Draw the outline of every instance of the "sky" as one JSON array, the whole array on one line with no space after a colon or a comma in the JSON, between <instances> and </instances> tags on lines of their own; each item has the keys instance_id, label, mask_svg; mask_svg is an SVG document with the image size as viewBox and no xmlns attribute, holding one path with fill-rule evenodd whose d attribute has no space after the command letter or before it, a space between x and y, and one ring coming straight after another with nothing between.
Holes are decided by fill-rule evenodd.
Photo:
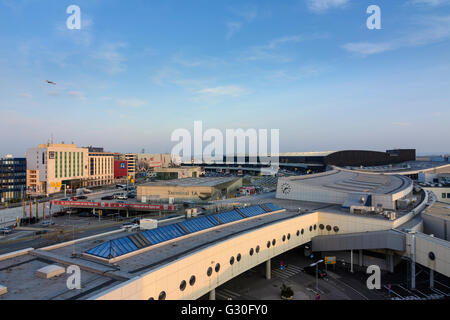
<instances>
[{"instance_id":1,"label":"sky","mask_svg":"<svg viewBox=\"0 0 450 320\"><path fill-rule=\"evenodd\" d=\"M416 148L419 154L450 152L450 0L257 0L253 1L239 0L127 0L0 0L0 157L8 153L23 157L27 149L49 141L99 146L113 152L170 152L175 143L170 140L172 131L183 128L193 131L194 121L202 121L204 129L280 129L280 152L322 151L352 149L383 150L394 148ZM369 30L366 25L368 5L378 5L381 10L381 29ZM81 30L67 29L66 22L70 15L66 11L71 4L81 8ZM46 80L54 81L57 85L47 84Z\"/></svg>"}]
</instances>

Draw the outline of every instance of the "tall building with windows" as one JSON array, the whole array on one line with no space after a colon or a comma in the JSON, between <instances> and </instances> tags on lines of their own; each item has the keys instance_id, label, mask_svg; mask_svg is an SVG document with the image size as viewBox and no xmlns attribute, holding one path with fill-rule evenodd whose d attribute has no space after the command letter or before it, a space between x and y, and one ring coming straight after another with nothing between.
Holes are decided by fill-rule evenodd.
<instances>
[{"instance_id":1,"label":"tall building with windows","mask_svg":"<svg viewBox=\"0 0 450 320\"><path fill-rule=\"evenodd\" d=\"M89 177L88 163L89 151L87 148L79 148L74 144L47 144L41 144L36 148L31 148L26 151L27 179L27 193L33 195L44 195L56 193L65 190L62 188L73 189L86 185Z\"/></svg>"},{"instance_id":2,"label":"tall building with windows","mask_svg":"<svg viewBox=\"0 0 450 320\"><path fill-rule=\"evenodd\" d=\"M103 148L97 148L89 147L89 175L88 186L98 186L112 184L114 183L114 153L104 152Z\"/></svg>"},{"instance_id":3,"label":"tall building with windows","mask_svg":"<svg viewBox=\"0 0 450 320\"><path fill-rule=\"evenodd\" d=\"M26 158L14 158L10 155L7 155L6 158L0 158L0 202L4 203L16 200L22 199L25 191L26 183Z\"/></svg>"},{"instance_id":4,"label":"tall building with windows","mask_svg":"<svg viewBox=\"0 0 450 320\"><path fill-rule=\"evenodd\" d=\"M124 155L124 160L128 161L127 162L128 174L129 177L134 178L135 178L136 173L137 169L137 154L132 153L128 153Z\"/></svg>"}]
</instances>

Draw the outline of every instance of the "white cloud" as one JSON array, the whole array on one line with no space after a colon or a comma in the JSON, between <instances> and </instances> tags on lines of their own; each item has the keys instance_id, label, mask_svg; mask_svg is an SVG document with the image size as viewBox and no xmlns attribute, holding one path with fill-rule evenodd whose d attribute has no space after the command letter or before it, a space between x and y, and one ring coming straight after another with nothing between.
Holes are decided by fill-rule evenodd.
<instances>
[{"instance_id":1,"label":"white cloud","mask_svg":"<svg viewBox=\"0 0 450 320\"><path fill-rule=\"evenodd\" d=\"M238 22L229 22L228 21L227 26L228 31L226 37L228 40L241 29L242 25L242 23Z\"/></svg>"},{"instance_id":2,"label":"white cloud","mask_svg":"<svg viewBox=\"0 0 450 320\"><path fill-rule=\"evenodd\" d=\"M348 4L349 0L307 0L307 5L310 10L317 13L321 13L333 8L338 8L343 7Z\"/></svg>"},{"instance_id":3,"label":"white cloud","mask_svg":"<svg viewBox=\"0 0 450 320\"><path fill-rule=\"evenodd\" d=\"M235 34L239 32L245 24L249 24L253 22L259 15L259 11L257 6L243 5L236 7L230 9L234 16L233 21L226 22L227 30L226 39L228 40L232 38Z\"/></svg>"},{"instance_id":4,"label":"white cloud","mask_svg":"<svg viewBox=\"0 0 450 320\"><path fill-rule=\"evenodd\" d=\"M82 100L86 100L86 98L84 94L84 93L77 91L68 91L69 95L75 98Z\"/></svg>"},{"instance_id":5,"label":"white cloud","mask_svg":"<svg viewBox=\"0 0 450 320\"><path fill-rule=\"evenodd\" d=\"M358 42L348 43L342 46L342 48L352 53L364 56L367 56L397 49L422 46L450 39L450 15L448 16L423 16L419 18L416 17L415 21L419 21L419 25L413 26L415 31L406 33L401 36L391 40L382 42Z\"/></svg>"},{"instance_id":6,"label":"white cloud","mask_svg":"<svg viewBox=\"0 0 450 320\"><path fill-rule=\"evenodd\" d=\"M410 3L413 4L418 5L422 5L437 6L446 4L450 4L450 0L411 0Z\"/></svg>"},{"instance_id":7,"label":"white cloud","mask_svg":"<svg viewBox=\"0 0 450 320\"><path fill-rule=\"evenodd\" d=\"M138 108L143 106L146 105L146 101L145 101L138 99L120 99L116 101L119 106L125 107Z\"/></svg>"},{"instance_id":8,"label":"white cloud","mask_svg":"<svg viewBox=\"0 0 450 320\"><path fill-rule=\"evenodd\" d=\"M28 93L21 93L17 95L18 97L27 98L32 98L32 95Z\"/></svg>"},{"instance_id":9,"label":"white cloud","mask_svg":"<svg viewBox=\"0 0 450 320\"><path fill-rule=\"evenodd\" d=\"M413 123L409 122L392 122L392 125L398 127L409 127L413 125Z\"/></svg>"},{"instance_id":10,"label":"white cloud","mask_svg":"<svg viewBox=\"0 0 450 320\"><path fill-rule=\"evenodd\" d=\"M365 56L380 53L391 50L393 49L392 44L388 43L376 43L364 42L361 42L357 43L349 43L344 45L343 48L352 53L354 53Z\"/></svg>"},{"instance_id":11,"label":"white cloud","mask_svg":"<svg viewBox=\"0 0 450 320\"><path fill-rule=\"evenodd\" d=\"M199 94L203 94L213 96L229 96L236 97L241 96L247 93L247 90L238 86L232 85L228 86L221 86L210 88L206 88L198 91L197 93Z\"/></svg>"},{"instance_id":12,"label":"white cloud","mask_svg":"<svg viewBox=\"0 0 450 320\"><path fill-rule=\"evenodd\" d=\"M273 60L279 62L288 62L292 60L284 54L280 54L277 50L284 46L291 44L295 44L300 43L304 41L318 39L322 39L328 36L324 34L315 33L307 36L303 35L294 35L281 37L270 41L270 42L265 45L261 46L254 46L249 48L244 54L243 60L253 61L260 60Z\"/></svg>"},{"instance_id":13,"label":"white cloud","mask_svg":"<svg viewBox=\"0 0 450 320\"><path fill-rule=\"evenodd\" d=\"M127 46L123 43L109 43L103 45L93 56L102 63L102 69L109 74L116 74L125 71L126 67L124 63L126 60L122 53L119 52L119 50Z\"/></svg>"}]
</instances>

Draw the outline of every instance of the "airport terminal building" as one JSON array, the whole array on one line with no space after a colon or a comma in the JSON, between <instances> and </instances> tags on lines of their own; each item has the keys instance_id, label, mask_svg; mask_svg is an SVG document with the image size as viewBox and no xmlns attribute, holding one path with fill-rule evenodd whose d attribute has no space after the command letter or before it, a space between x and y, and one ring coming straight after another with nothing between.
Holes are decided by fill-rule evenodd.
<instances>
[{"instance_id":1,"label":"airport terminal building","mask_svg":"<svg viewBox=\"0 0 450 320\"><path fill-rule=\"evenodd\" d=\"M321 174L281 178L279 180L277 188L277 198L284 199L307 201L342 205L343 209L352 209L362 210L370 212L382 209L386 209L395 210L399 208L398 201L410 197L413 189L413 183L409 178L398 175L390 175L366 174L337 170L331 170Z\"/></svg>"}]
</instances>

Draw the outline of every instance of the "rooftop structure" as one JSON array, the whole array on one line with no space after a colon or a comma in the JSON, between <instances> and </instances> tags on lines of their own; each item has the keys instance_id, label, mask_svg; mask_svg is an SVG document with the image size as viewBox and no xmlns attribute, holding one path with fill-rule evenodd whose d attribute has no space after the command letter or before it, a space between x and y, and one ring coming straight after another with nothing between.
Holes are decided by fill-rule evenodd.
<instances>
[{"instance_id":1,"label":"rooftop structure","mask_svg":"<svg viewBox=\"0 0 450 320\"><path fill-rule=\"evenodd\" d=\"M164 181L152 182L141 185L137 187L137 199L140 201L145 202L150 199L153 200L168 200L172 198L175 200L179 199L188 200L196 200L201 201L208 200L216 200L231 196L232 194L237 193L240 187L242 187L242 178L230 177L202 177L200 178L190 178Z\"/></svg>"},{"instance_id":2,"label":"rooftop structure","mask_svg":"<svg viewBox=\"0 0 450 320\"><path fill-rule=\"evenodd\" d=\"M277 194L277 198L295 200L312 201L325 203L340 204L344 207L349 208L353 205L355 206L374 207L380 206L384 209L397 209L397 205L396 201L405 197L411 194L413 186L412 182L409 178L398 175L394 176L367 174L338 170L333 170L322 173L304 176L280 178L278 183Z\"/></svg>"}]
</instances>

